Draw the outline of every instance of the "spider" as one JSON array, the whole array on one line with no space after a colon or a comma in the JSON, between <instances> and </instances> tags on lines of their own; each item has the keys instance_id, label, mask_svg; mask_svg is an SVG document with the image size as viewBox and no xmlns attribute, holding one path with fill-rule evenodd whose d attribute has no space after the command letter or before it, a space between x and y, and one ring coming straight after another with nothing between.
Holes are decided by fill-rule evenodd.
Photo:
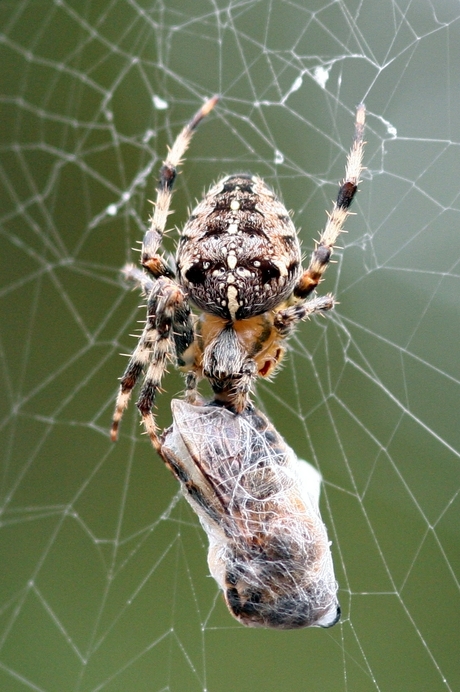
<instances>
[{"instance_id":1,"label":"spider","mask_svg":"<svg viewBox=\"0 0 460 692\"><path fill-rule=\"evenodd\" d=\"M215 96L205 103L178 135L160 171L155 207L150 226L142 241L141 262L144 272L137 272L128 266L126 273L140 283L147 295L147 319L141 336L122 377L111 428L111 439L117 440L119 424L136 382L143 376L143 382L137 404L146 430L155 448L161 453L161 445L152 411L168 362L172 360L186 375L185 398L190 404L198 400L197 383L205 377L211 385L215 402L236 413L242 413L250 403L250 395L257 377L271 377L285 353L284 342L292 333L297 323L315 313L322 313L334 307L334 298L330 295L308 299L321 281L357 190L362 164L365 107L361 105L357 108L354 139L348 158L345 177L325 227L311 256L307 269L302 269L300 241L289 213L275 194L259 177L244 173L229 175L213 186L193 210L179 237L174 272L158 252L165 230L177 168L199 123L216 105L219 97ZM200 311L199 315L192 313L191 306Z\"/></svg>"},{"instance_id":2,"label":"spider","mask_svg":"<svg viewBox=\"0 0 460 692\"><path fill-rule=\"evenodd\" d=\"M208 561L210 572L223 592L230 613L245 626L290 629L317 626L325 628L333 626L341 618L329 541L319 510L321 475L309 463L298 459L264 415L250 405L239 415L214 402L210 405L193 405L181 400L172 400L173 425L160 436L161 456L181 484L182 492L198 516L209 540Z\"/></svg>"}]
</instances>

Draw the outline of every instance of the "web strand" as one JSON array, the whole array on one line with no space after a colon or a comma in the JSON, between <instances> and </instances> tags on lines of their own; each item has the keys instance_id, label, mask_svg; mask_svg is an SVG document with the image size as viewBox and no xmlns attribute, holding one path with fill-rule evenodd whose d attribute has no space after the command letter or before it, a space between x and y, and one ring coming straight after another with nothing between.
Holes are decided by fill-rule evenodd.
<instances>
[{"instance_id":1,"label":"web strand","mask_svg":"<svg viewBox=\"0 0 460 692\"><path fill-rule=\"evenodd\" d=\"M460 475L458 334L460 123L457 92L460 13L455 4L377 2L363 3L211 2L39 3L23 0L2 7L2 109L0 301L0 375L2 383L0 517L0 689L31 691L190 690L194 692L235 690L326 689L330 692L452 692L460 688L458 655ZM223 96L187 155L187 168L179 176L165 235L166 252L174 252L175 232L205 188L225 174L248 171L265 178L292 211L307 263L343 174L357 104L366 102L366 151L360 189L319 293L337 297L334 309L303 324L291 344L284 368L273 381L258 384L257 403L299 457L307 459L322 475L321 515L328 529L343 618L332 630L269 634L234 625L208 571L206 536L142 431L136 411L128 410L117 446L107 438L122 354L131 354L145 309L119 276L126 263L139 265L138 246L148 228L158 171L168 148L189 117L214 92ZM156 410L161 428L171 424L170 402L184 387L178 373L168 374Z\"/></svg>"}]
</instances>

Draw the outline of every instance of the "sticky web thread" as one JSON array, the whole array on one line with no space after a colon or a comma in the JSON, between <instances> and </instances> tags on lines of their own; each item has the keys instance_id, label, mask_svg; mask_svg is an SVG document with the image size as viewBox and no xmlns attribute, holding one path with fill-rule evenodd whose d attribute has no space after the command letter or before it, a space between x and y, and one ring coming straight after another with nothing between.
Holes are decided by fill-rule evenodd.
<instances>
[{"instance_id":1,"label":"sticky web thread","mask_svg":"<svg viewBox=\"0 0 460 692\"><path fill-rule=\"evenodd\" d=\"M28 0L4 8L1 46L3 75L1 302L2 425L0 671L3 689L46 690L188 689L223 690L251 684L255 688L304 690L307 676L313 690L455 690L460 676L455 650L458 603L458 363L455 331L458 288L458 154L460 135L456 98L459 10L425 3L312 4L199 2L186 9L182 3L33 3ZM299 228L305 253L310 252L341 179L357 104L364 100L368 110L366 164L360 195L320 292L333 292L339 302L333 314L304 324L292 341L287 365L274 381L258 386L257 402L300 458L308 459L324 476L321 509L330 536L343 614L341 623L329 631L307 630L287 640L283 633L247 632L230 618L206 566L206 536L142 434L134 411L127 416L120 441L115 448L107 437L118 377L135 341L128 336L143 317L139 297L120 281L119 268L138 256L131 250L145 231L158 168L178 131L204 98L220 92L220 107L198 132L178 180L170 226L181 225L197 196L223 173L254 171L281 193ZM172 372L158 406L161 425L171 423L169 400L181 392L181 379ZM172 251L174 231L165 243Z\"/></svg>"}]
</instances>

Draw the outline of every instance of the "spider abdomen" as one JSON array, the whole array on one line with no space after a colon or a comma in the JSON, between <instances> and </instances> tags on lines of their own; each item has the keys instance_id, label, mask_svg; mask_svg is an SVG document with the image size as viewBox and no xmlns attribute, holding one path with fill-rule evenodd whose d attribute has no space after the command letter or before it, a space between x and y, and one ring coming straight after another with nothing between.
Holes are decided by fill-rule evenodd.
<instances>
[{"instance_id":1,"label":"spider abdomen","mask_svg":"<svg viewBox=\"0 0 460 692\"><path fill-rule=\"evenodd\" d=\"M294 225L285 207L268 186L258 177L245 174L237 174L226 177L213 186L194 210L181 235L177 256L178 277L194 304L204 311L232 321L250 318L275 308L291 294L299 277L301 262L300 245Z\"/></svg>"}]
</instances>

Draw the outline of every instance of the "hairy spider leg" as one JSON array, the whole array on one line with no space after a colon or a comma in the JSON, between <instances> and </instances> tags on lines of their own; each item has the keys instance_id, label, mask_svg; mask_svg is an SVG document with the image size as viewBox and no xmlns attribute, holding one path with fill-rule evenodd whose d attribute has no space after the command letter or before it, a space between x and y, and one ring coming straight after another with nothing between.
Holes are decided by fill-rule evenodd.
<instances>
[{"instance_id":1,"label":"hairy spider leg","mask_svg":"<svg viewBox=\"0 0 460 692\"><path fill-rule=\"evenodd\" d=\"M177 174L177 168L181 163L182 158L189 146L194 132L199 124L214 107L218 101L218 96L214 96L205 103L185 126L176 139L165 160L160 170L160 176L157 187L157 196L149 230L145 233L142 244L141 264L155 277L162 276L172 277L173 273L162 258L156 254L161 244L169 213L173 187Z\"/></svg>"},{"instance_id":2,"label":"hairy spider leg","mask_svg":"<svg viewBox=\"0 0 460 692\"><path fill-rule=\"evenodd\" d=\"M274 324L280 334L284 338L291 333L297 323L316 312L324 312L334 307L334 299L331 295L305 302L305 300L319 284L325 271L328 267L334 246L346 220L350 213L349 208L358 189L360 175L363 168L362 163L364 144L365 106L361 103L357 109L353 143L347 161L345 176L338 193L337 199L328 215L328 221L312 254L308 268L301 276L297 285L294 290L294 299L299 301L282 309L275 314Z\"/></svg>"},{"instance_id":3,"label":"hairy spider leg","mask_svg":"<svg viewBox=\"0 0 460 692\"><path fill-rule=\"evenodd\" d=\"M300 278L294 292L296 298L305 299L318 285L328 265L336 242L339 235L343 230L343 226L350 213L349 208L358 189L360 174L362 170L362 162L364 147L365 106L361 103L357 109L355 124L355 132L352 146L348 156L345 177L340 187L336 201L333 206L332 210L328 215L328 221L312 254L309 266Z\"/></svg>"},{"instance_id":4,"label":"hairy spider leg","mask_svg":"<svg viewBox=\"0 0 460 692\"><path fill-rule=\"evenodd\" d=\"M193 327L190 309L181 289L174 281L167 277L161 277L152 285L147 304L147 320L141 336L122 378L111 429L111 437L113 441L117 439L119 424L130 399L131 392L142 374L147 371L137 403L147 432L157 450L159 445L152 409L155 402L155 398L170 359L175 356L180 360L180 354L184 352L193 341ZM144 289L150 283L141 279L138 271L133 278L140 283Z\"/></svg>"}]
</instances>

